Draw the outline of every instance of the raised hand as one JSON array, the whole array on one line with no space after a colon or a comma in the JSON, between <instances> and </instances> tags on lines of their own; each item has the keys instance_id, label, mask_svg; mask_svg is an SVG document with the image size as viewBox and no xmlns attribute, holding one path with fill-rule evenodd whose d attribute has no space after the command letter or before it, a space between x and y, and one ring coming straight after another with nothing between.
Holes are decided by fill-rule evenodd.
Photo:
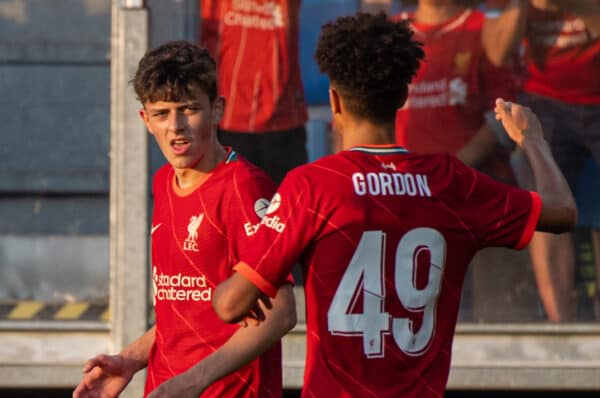
<instances>
[{"instance_id":1,"label":"raised hand","mask_svg":"<svg viewBox=\"0 0 600 398\"><path fill-rule=\"evenodd\" d=\"M498 98L495 105L496 119L502 123L509 136L517 145L521 146L526 138L543 139L543 133L540 121L530 108Z\"/></svg>"}]
</instances>

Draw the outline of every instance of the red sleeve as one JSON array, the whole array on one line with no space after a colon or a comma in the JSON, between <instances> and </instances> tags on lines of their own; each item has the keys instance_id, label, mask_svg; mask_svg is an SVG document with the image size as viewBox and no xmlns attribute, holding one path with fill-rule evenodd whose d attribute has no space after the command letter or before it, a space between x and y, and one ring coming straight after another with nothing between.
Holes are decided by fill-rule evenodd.
<instances>
[{"instance_id":1,"label":"red sleeve","mask_svg":"<svg viewBox=\"0 0 600 398\"><path fill-rule=\"evenodd\" d=\"M451 158L452 166L455 170L452 184L453 188L449 193L446 198L452 208L456 210L461 220L477 239L480 247L507 247L517 249L521 249L529 243L538 221L541 210L541 201L538 194L499 182L486 175L466 166L455 158Z\"/></svg>"},{"instance_id":2,"label":"red sleeve","mask_svg":"<svg viewBox=\"0 0 600 398\"><path fill-rule=\"evenodd\" d=\"M294 265L299 261L305 248L310 244L311 240L320 224L314 217L310 210L313 206L311 202L313 196L307 179L303 178L293 170L284 179L278 191L273 197L269 207L249 247L241 258L242 263L235 267L262 291L271 296L275 293L275 288L285 282Z\"/></svg>"},{"instance_id":3,"label":"red sleeve","mask_svg":"<svg viewBox=\"0 0 600 398\"><path fill-rule=\"evenodd\" d=\"M234 266L234 270L242 275L250 281L264 293L271 297L275 297L277 292L277 288L270 282L264 278L253 268L246 263L242 261Z\"/></svg>"},{"instance_id":4,"label":"red sleeve","mask_svg":"<svg viewBox=\"0 0 600 398\"><path fill-rule=\"evenodd\" d=\"M530 242L538 222L542 208L542 204L540 196L535 192L531 192L532 200L532 210L526 226L524 230L520 240L515 249L519 250L525 247Z\"/></svg>"},{"instance_id":5,"label":"red sleeve","mask_svg":"<svg viewBox=\"0 0 600 398\"><path fill-rule=\"evenodd\" d=\"M237 262L244 251L248 249L251 239L259 225L262 217L276 188L273 182L264 171L242 160L238 160L239 164L233 174L231 192L231 198L227 203L227 207L222 210L226 213L227 221L226 227L231 252L233 256L232 262Z\"/></svg>"}]
</instances>

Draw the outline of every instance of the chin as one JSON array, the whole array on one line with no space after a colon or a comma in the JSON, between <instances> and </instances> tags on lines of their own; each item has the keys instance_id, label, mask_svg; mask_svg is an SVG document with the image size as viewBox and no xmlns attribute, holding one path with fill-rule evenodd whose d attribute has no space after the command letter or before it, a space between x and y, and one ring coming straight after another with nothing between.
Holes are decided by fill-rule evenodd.
<instances>
[{"instance_id":1,"label":"chin","mask_svg":"<svg viewBox=\"0 0 600 398\"><path fill-rule=\"evenodd\" d=\"M201 157L197 159L185 158L186 159L179 158L173 159L169 161L169 162L173 168L178 169L194 169L202 159L202 157Z\"/></svg>"},{"instance_id":2,"label":"chin","mask_svg":"<svg viewBox=\"0 0 600 398\"><path fill-rule=\"evenodd\" d=\"M169 162L172 167L176 169L187 169L192 167L193 163L192 161L185 159L170 159Z\"/></svg>"}]
</instances>

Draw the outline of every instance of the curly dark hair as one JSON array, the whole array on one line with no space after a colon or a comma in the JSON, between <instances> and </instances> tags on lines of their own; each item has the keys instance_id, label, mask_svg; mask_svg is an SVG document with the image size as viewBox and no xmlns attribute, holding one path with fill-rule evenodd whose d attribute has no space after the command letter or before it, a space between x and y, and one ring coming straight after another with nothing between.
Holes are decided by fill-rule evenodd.
<instances>
[{"instance_id":1,"label":"curly dark hair","mask_svg":"<svg viewBox=\"0 0 600 398\"><path fill-rule=\"evenodd\" d=\"M140 61L134 79L132 80L136 94L141 103L163 101L179 101L185 99L193 98L194 91L199 88L204 91L212 103L217 96L217 83L216 64L206 49L190 42L184 41L171 41L148 51Z\"/></svg>"},{"instance_id":2,"label":"curly dark hair","mask_svg":"<svg viewBox=\"0 0 600 398\"><path fill-rule=\"evenodd\" d=\"M367 119L379 124L383 124L393 122L397 109L403 105L406 100L409 84L416 73L424 56L422 44L413 40L413 33L406 21L393 22L383 13L376 14L358 13L353 16L343 16L323 26L315 55L320 70L328 76L332 85L340 94L348 110L358 117Z\"/></svg>"}]
</instances>

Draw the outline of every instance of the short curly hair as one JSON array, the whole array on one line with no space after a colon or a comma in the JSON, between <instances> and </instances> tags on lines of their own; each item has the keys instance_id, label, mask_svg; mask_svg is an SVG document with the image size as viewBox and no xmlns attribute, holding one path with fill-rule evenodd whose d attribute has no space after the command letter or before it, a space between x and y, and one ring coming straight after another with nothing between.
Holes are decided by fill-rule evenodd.
<instances>
[{"instance_id":1,"label":"short curly hair","mask_svg":"<svg viewBox=\"0 0 600 398\"><path fill-rule=\"evenodd\" d=\"M358 13L353 16L344 16L324 25L318 42L315 58L321 71L328 76L332 85L340 94L349 111L358 117L367 119L379 124L383 124L393 122L397 109L401 107L406 100L409 84L416 73L424 56L422 44L413 40L413 33L406 21L393 22L383 13L376 14Z\"/></svg>"},{"instance_id":2,"label":"short curly hair","mask_svg":"<svg viewBox=\"0 0 600 398\"><path fill-rule=\"evenodd\" d=\"M133 82L134 89L138 99L143 104L148 102L167 101L178 101L193 98L195 90L199 88L204 91L212 103L217 96L217 81L216 64L207 49L186 41L171 41L148 51L140 61Z\"/></svg>"}]
</instances>

